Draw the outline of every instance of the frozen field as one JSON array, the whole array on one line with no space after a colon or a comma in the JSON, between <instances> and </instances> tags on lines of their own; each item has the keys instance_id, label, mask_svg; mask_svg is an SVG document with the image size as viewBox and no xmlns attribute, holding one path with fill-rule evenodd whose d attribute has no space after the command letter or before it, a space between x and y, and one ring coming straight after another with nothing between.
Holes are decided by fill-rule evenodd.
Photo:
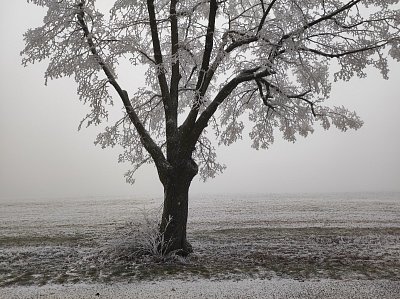
<instances>
[{"instance_id":1,"label":"frozen field","mask_svg":"<svg viewBox=\"0 0 400 299\"><path fill-rule=\"evenodd\" d=\"M193 294L191 298L258 298L291 298L395 298L399 297L400 271L400 193L351 193L341 194L255 195L192 196L190 204L188 237L196 253L186 259L177 259L164 264L154 259L128 260L111 260L109 252L116 240L121 241L121 232L128 222L142 224L144 209L150 218L161 205L161 198L99 198L43 200L2 200L0 212L0 298L92 298L97 292L104 298L146 298L143 294L147 292L148 298L189 298L184 296L189 288ZM134 297L129 297L133 290L137 290ZM371 297L361 296L366 291Z\"/></svg>"}]
</instances>

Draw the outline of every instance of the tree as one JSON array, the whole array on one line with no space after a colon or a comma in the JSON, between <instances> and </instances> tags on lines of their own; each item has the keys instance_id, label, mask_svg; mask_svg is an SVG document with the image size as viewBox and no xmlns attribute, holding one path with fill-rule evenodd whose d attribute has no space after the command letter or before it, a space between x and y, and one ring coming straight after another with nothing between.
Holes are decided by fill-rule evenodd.
<instances>
[{"instance_id":1,"label":"tree","mask_svg":"<svg viewBox=\"0 0 400 299\"><path fill-rule=\"evenodd\" d=\"M245 125L252 123L250 135L254 149L267 148L273 143L275 131L281 131L285 139L294 142L298 135L305 136L313 132L313 123L320 123L325 130L332 124L343 131L361 128L362 122L356 114L343 107L327 107L322 105L329 97L331 86L329 68L335 66L334 80L348 80L354 76L366 77L365 69L370 66L379 69L385 79L388 74L387 56L400 61L400 12L396 7L398 0L237 0L169 0L116 0L107 17L97 10L95 0L28 0L36 5L47 7L47 14L41 27L27 31L25 37L26 47L22 52L24 65L45 59L49 63L45 76L45 80L74 75L80 99L91 107L89 112L80 125L98 125L108 117L107 104L112 104L112 97L119 97L124 107L124 117L97 136L96 143L103 147L119 145L124 149L118 161L131 163L133 167L126 175L128 182L133 182L133 174L143 163L154 162L164 189L164 204L160 228L169 244L168 251L176 250L185 255L192 250L186 239L186 229L188 206L188 192L192 179L199 173L202 178L213 177L225 168L216 161L216 154L206 133L208 125L215 132L220 144L228 145L241 138ZM146 66L146 85L129 95L117 79L117 62L128 59L133 66ZM246 117L251 121L243 122Z\"/></svg>"}]
</instances>

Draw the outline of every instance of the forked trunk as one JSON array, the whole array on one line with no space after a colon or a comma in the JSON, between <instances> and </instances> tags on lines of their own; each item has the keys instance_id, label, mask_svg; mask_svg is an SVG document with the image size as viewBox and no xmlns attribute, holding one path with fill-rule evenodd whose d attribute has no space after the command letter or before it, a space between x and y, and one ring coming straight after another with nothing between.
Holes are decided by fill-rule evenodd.
<instances>
[{"instance_id":1,"label":"forked trunk","mask_svg":"<svg viewBox=\"0 0 400 299\"><path fill-rule=\"evenodd\" d=\"M162 250L165 252L175 251L178 255L186 255L192 252L192 247L188 242L186 236L188 213L188 195L191 182L197 171L197 165L191 160L182 167L182 165L172 173L164 184L164 201L162 218L161 222L160 231L163 236Z\"/></svg>"}]
</instances>

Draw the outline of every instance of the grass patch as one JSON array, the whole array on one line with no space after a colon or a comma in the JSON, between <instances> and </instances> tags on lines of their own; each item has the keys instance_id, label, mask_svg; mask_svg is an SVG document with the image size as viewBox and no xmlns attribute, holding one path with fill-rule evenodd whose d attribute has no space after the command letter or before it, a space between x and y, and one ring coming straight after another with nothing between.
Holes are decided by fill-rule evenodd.
<instances>
[{"instance_id":1,"label":"grass patch","mask_svg":"<svg viewBox=\"0 0 400 299\"><path fill-rule=\"evenodd\" d=\"M69 235L47 236L48 235L40 236L35 236L24 235L20 236L0 236L0 247L23 246L49 245L55 245L74 244L79 243L83 241L87 241L86 237L81 235Z\"/></svg>"},{"instance_id":2,"label":"grass patch","mask_svg":"<svg viewBox=\"0 0 400 299\"><path fill-rule=\"evenodd\" d=\"M312 278L317 279L323 278L342 279L355 278L400 280L400 227L345 228L329 227L270 227L261 225L256 227L235 227L199 229L192 229L189 234L195 253L186 258L170 256L165 258L157 252L158 229L156 223L147 222L145 227L140 227L133 223L102 235L100 240L89 240L87 231L79 235L36 235L0 236L0 286L56 283L60 284L80 282L110 282L140 280L154 280L170 278L190 279L201 278L224 279L261 278L282 277L303 280Z\"/></svg>"}]
</instances>

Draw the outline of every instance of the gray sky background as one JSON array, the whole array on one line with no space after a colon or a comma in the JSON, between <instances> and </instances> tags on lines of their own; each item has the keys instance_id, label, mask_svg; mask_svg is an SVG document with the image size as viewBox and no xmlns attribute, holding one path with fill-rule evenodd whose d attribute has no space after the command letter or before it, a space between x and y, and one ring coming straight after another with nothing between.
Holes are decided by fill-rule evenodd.
<instances>
[{"instance_id":1,"label":"gray sky background","mask_svg":"<svg viewBox=\"0 0 400 299\"><path fill-rule=\"evenodd\" d=\"M43 76L46 67L45 63L22 68L19 53L24 47L22 35L28 28L40 25L44 13L41 9L22 1L7 1L0 11L0 66L0 198L19 197L63 197L78 196L147 195L162 196L162 189L153 167L145 167L137 173L136 185L132 186L125 183L123 174L130 166L126 164L117 164L118 149L102 149L93 145L98 128L84 129L77 133L77 126L88 110L78 100L75 83L70 79L53 80L45 88ZM196 178L192 185L191 193L249 193L292 192L396 191L400 191L400 116L400 103L399 92L400 64L391 61L390 79L386 81L374 70L370 71L367 79L354 79L347 83L339 82L333 85L333 91L329 102L333 105L343 105L358 112L366 123L361 130L343 133L333 128L326 132L318 127L314 134L305 139L301 137L294 145L278 138L270 150L258 151L251 149L247 139L229 147L218 148L219 159L228 166L227 170L215 179L203 183ZM115 99L116 106L121 104Z\"/></svg>"}]
</instances>

